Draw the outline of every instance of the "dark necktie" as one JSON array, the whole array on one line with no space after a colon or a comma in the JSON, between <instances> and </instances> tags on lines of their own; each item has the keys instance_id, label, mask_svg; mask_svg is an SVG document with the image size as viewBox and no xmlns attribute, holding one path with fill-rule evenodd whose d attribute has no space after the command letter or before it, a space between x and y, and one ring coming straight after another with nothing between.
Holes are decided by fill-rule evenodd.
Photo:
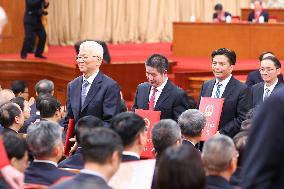
<instances>
[{"instance_id":1,"label":"dark necktie","mask_svg":"<svg viewBox=\"0 0 284 189\"><path fill-rule=\"evenodd\" d=\"M81 98L81 108L83 106L87 95L87 87L89 84L90 83L86 80L84 80L82 85Z\"/></svg>"},{"instance_id":2,"label":"dark necktie","mask_svg":"<svg viewBox=\"0 0 284 189\"><path fill-rule=\"evenodd\" d=\"M220 98L220 89L222 85L222 84L218 82L217 85L217 89L215 95L216 98Z\"/></svg>"},{"instance_id":3,"label":"dark necktie","mask_svg":"<svg viewBox=\"0 0 284 189\"><path fill-rule=\"evenodd\" d=\"M263 100L264 100L269 97L270 93L270 90L267 88L266 87L264 96Z\"/></svg>"}]
</instances>

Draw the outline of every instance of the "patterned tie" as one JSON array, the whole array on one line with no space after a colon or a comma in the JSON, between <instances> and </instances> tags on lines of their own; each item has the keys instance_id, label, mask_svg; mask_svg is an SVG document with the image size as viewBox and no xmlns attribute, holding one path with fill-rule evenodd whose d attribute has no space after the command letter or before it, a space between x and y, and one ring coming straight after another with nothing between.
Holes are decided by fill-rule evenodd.
<instances>
[{"instance_id":1,"label":"patterned tie","mask_svg":"<svg viewBox=\"0 0 284 189\"><path fill-rule=\"evenodd\" d=\"M81 107L83 107L87 94L87 87L89 84L90 83L86 80L84 80L82 85L81 98Z\"/></svg>"},{"instance_id":2,"label":"patterned tie","mask_svg":"<svg viewBox=\"0 0 284 189\"><path fill-rule=\"evenodd\" d=\"M270 90L267 88L266 87L264 96L263 100L264 100L269 97L270 93Z\"/></svg>"},{"instance_id":3,"label":"patterned tie","mask_svg":"<svg viewBox=\"0 0 284 189\"><path fill-rule=\"evenodd\" d=\"M222 85L222 84L218 82L217 85L217 89L215 95L216 98L220 98L220 89Z\"/></svg>"},{"instance_id":4,"label":"patterned tie","mask_svg":"<svg viewBox=\"0 0 284 189\"><path fill-rule=\"evenodd\" d=\"M155 97L157 90L158 92L157 88L153 88L153 90L152 88L153 92L150 99L149 104L149 110L154 110L155 100L156 95Z\"/></svg>"}]
</instances>

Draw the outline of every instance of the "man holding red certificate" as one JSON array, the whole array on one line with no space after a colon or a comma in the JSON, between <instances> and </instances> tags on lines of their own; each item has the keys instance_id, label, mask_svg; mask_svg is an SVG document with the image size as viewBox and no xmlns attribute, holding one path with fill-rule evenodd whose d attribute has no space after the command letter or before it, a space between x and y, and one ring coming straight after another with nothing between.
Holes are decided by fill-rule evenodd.
<instances>
[{"instance_id":1,"label":"man holding red certificate","mask_svg":"<svg viewBox=\"0 0 284 189\"><path fill-rule=\"evenodd\" d=\"M225 134L232 137L239 132L241 123L245 118L245 116L248 110L248 94L246 85L235 79L232 75L233 68L236 62L236 56L235 52L225 48L221 48L212 52L211 56L212 58L212 69L215 79L205 82L202 87L200 96L203 97L220 98L224 98L224 102L219 124L219 128L217 133Z\"/></svg>"},{"instance_id":2,"label":"man holding red certificate","mask_svg":"<svg viewBox=\"0 0 284 189\"><path fill-rule=\"evenodd\" d=\"M146 72L146 76L149 82L143 83L138 85L135 98L134 104L132 108L132 112L136 109L152 110L157 111L161 111L161 119L170 119L177 120L180 114L189 108L189 104L188 97L184 90L179 88L170 81L168 79L167 74L168 66L168 62L167 58L163 56L158 54L154 54L148 58L145 64Z\"/></svg>"}]
</instances>

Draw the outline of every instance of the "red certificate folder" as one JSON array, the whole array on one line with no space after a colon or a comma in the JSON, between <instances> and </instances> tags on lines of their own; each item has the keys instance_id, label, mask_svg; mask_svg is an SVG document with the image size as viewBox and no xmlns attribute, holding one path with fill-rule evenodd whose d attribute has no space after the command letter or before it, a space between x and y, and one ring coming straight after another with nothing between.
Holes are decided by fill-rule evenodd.
<instances>
[{"instance_id":1,"label":"red certificate folder","mask_svg":"<svg viewBox=\"0 0 284 189\"><path fill-rule=\"evenodd\" d=\"M160 121L161 112L159 111L145 110L141 109L137 109L136 108L135 113L144 118L146 124L147 130L147 142L146 146L144 150L140 155L143 158L154 158L154 155L152 151L153 147L152 141L151 138L151 132L154 125L155 124Z\"/></svg>"},{"instance_id":2,"label":"red certificate folder","mask_svg":"<svg viewBox=\"0 0 284 189\"><path fill-rule=\"evenodd\" d=\"M67 130L65 143L64 154L67 156L69 156L69 151L70 151L73 144L73 142L70 142L69 139L74 137L74 128L75 124L74 126L74 121L73 119L69 119L68 126Z\"/></svg>"},{"instance_id":3,"label":"red certificate folder","mask_svg":"<svg viewBox=\"0 0 284 189\"><path fill-rule=\"evenodd\" d=\"M206 117L206 123L205 127L202 132L201 141L205 141L212 136L215 135L218 129L219 125L220 118L222 111L224 100L224 98L217 98L205 97L201 97L199 108L200 111L203 112Z\"/></svg>"}]
</instances>

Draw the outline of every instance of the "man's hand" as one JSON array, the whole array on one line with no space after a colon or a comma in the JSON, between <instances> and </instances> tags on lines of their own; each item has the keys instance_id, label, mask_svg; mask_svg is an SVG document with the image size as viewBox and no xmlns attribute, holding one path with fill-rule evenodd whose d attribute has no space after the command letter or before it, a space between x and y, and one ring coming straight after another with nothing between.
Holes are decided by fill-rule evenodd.
<instances>
[{"instance_id":1,"label":"man's hand","mask_svg":"<svg viewBox=\"0 0 284 189\"><path fill-rule=\"evenodd\" d=\"M1 169L1 173L8 185L13 189L21 189L23 187L24 179L24 175L13 167L11 165L7 165Z\"/></svg>"},{"instance_id":2,"label":"man's hand","mask_svg":"<svg viewBox=\"0 0 284 189\"><path fill-rule=\"evenodd\" d=\"M35 98L33 97L31 97L28 102L29 106L30 106L35 103Z\"/></svg>"}]
</instances>

